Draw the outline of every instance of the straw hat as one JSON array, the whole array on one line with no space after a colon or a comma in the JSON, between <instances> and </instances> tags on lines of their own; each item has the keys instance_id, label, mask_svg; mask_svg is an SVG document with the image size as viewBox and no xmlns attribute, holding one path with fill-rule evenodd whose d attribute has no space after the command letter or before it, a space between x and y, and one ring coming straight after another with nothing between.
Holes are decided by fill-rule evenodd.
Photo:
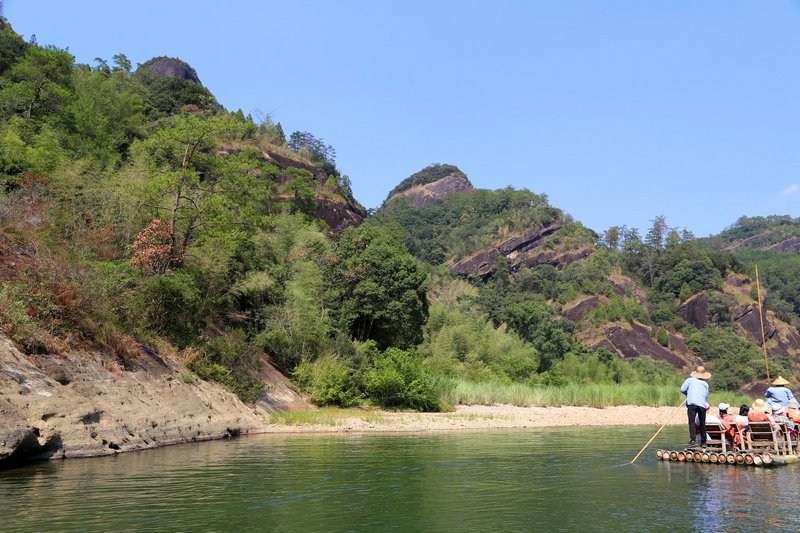
<instances>
[{"instance_id":1,"label":"straw hat","mask_svg":"<svg viewBox=\"0 0 800 533\"><path fill-rule=\"evenodd\" d=\"M711 376L710 372L707 371L704 366L700 365L702 366L697 366L696 370L689 375L694 378L703 379L709 379Z\"/></svg>"},{"instance_id":2,"label":"straw hat","mask_svg":"<svg viewBox=\"0 0 800 533\"><path fill-rule=\"evenodd\" d=\"M779 377L773 381L772 384L776 386L785 385L789 384L789 381L788 381L781 376L777 376Z\"/></svg>"},{"instance_id":3,"label":"straw hat","mask_svg":"<svg viewBox=\"0 0 800 533\"><path fill-rule=\"evenodd\" d=\"M752 406L753 411L763 412L767 412L769 408L767 407L766 402L762 399L758 398L760 399L756 399Z\"/></svg>"}]
</instances>

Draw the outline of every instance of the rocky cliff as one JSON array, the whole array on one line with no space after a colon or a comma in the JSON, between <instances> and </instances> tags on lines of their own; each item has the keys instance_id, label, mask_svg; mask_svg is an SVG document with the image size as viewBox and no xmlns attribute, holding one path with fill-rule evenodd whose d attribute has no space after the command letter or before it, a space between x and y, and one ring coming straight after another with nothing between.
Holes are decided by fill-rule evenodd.
<instances>
[{"instance_id":1,"label":"rocky cliff","mask_svg":"<svg viewBox=\"0 0 800 533\"><path fill-rule=\"evenodd\" d=\"M349 227L358 225L362 223L366 215L362 208L344 198L317 195L315 199L316 205L314 217L325 221L332 233L339 233ZM305 161L274 149L264 148L263 153L265 159L281 169L296 168L309 171L318 185L322 185L328 179L324 172ZM277 196L275 201L283 201L288 198L284 196Z\"/></svg>"},{"instance_id":2,"label":"rocky cliff","mask_svg":"<svg viewBox=\"0 0 800 533\"><path fill-rule=\"evenodd\" d=\"M72 352L56 355L27 355L20 352L5 335L0 332L0 462L30 459L101 456L174 444L232 437L262 431L264 427L264 415L271 411L304 408L304 402L286 386L286 379L264 366L267 392L253 409L243 404L237 397L216 384L199 380L179 363L162 357L144 348L123 369L115 359L98 352Z\"/></svg>"},{"instance_id":3,"label":"rocky cliff","mask_svg":"<svg viewBox=\"0 0 800 533\"><path fill-rule=\"evenodd\" d=\"M575 249L567 249L557 246L547 246L547 238L558 232L563 226L563 222L557 221L541 227L530 228L490 248L479 251L452 264L452 271L456 274L464 276L471 275L485 279L490 276L499 257L505 257L510 271L515 272L523 267L532 268L538 265L547 264L558 267L562 267L581 259L588 257L594 250L594 246L585 246Z\"/></svg>"},{"instance_id":4,"label":"rocky cliff","mask_svg":"<svg viewBox=\"0 0 800 533\"><path fill-rule=\"evenodd\" d=\"M450 174L442 178L432 182L413 186L410 188L397 193L388 198L387 203L402 198L407 199L410 205L418 209L437 202L450 195L461 192L469 192L473 190L472 186L466 178L459 175Z\"/></svg>"}]
</instances>

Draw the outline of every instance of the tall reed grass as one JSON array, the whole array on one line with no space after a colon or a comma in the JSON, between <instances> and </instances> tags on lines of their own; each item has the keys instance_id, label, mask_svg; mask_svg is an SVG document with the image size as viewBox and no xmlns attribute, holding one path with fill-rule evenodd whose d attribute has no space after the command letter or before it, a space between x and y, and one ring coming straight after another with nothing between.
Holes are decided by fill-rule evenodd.
<instances>
[{"instance_id":1,"label":"tall reed grass","mask_svg":"<svg viewBox=\"0 0 800 533\"><path fill-rule=\"evenodd\" d=\"M470 404L488 405L493 404L509 404L519 406L554 406L569 405L599 407L622 405L663 406L678 406L685 399L678 385L671 386L640 384L571 384L564 386L532 386L518 383L472 382L461 380L448 380L443 383L445 391L441 399L449 405ZM712 405L722 402L737 406L745 403L749 405L754 400L737 393L725 391L712 392L709 399Z\"/></svg>"}]
</instances>

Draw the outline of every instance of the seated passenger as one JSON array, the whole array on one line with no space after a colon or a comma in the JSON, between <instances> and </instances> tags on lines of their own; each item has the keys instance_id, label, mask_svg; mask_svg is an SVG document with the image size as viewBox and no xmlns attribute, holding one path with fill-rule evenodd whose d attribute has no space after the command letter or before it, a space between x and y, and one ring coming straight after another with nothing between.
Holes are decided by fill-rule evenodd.
<instances>
[{"instance_id":1,"label":"seated passenger","mask_svg":"<svg viewBox=\"0 0 800 533\"><path fill-rule=\"evenodd\" d=\"M747 426L749 421L748 419L748 415L750 408L746 405L741 405L739 409L739 413L736 417L736 422L739 427L743 429Z\"/></svg>"},{"instance_id":2,"label":"seated passenger","mask_svg":"<svg viewBox=\"0 0 800 533\"><path fill-rule=\"evenodd\" d=\"M788 430L796 435L796 426L794 422L789 419L786 415L786 410L779 404L774 404L772 411L772 419L774 423L779 424L783 424Z\"/></svg>"},{"instance_id":3,"label":"seated passenger","mask_svg":"<svg viewBox=\"0 0 800 533\"><path fill-rule=\"evenodd\" d=\"M725 432L725 433L732 442L737 443L740 441L740 437L736 420L736 416L728 412L730 405L726 403L720 403L718 406L720 423Z\"/></svg>"},{"instance_id":4,"label":"seated passenger","mask_svg":"<svg viewBox=\"0 0 800 533\"><path fill-rule=\"evenodd\" d=\"M788 408L786 414L789 419L796 423L800 423L800 403L796 400L790 400L788 404Z\"/></svg>"},{"instance_id":5,"label":"seated passenger","mask_svg":"<svg viewBox=\"0 0 800 533\"><path fill-rule=\"evenodd\" d=\"M752 406L748 413L747 417L750 422L763 421L770 421L769 410L766 403L763 399L757 399Z\"/></svg>"}]
</instances>

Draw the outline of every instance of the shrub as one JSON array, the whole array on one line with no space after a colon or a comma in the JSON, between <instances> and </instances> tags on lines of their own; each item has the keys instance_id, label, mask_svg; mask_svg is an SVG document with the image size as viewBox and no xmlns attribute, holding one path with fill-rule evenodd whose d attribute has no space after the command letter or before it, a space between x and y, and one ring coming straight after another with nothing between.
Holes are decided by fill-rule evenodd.
<instances>
[{"instance_id":1,"label":"shrub","mask_svg":"<svg viewBox=\"0 0 800 533\"><path fill-rule=\"evenodd\" d=\"M402 350L395 348L390 348L380 354L376 354L371 362L372 366L366 372L364 378L365 389L370 398L385 407L409 407L423 411L439 411L441 408L438 389L434 377L427 372L423 366L421 360L415 352Z\"/></svg>"},{"instance_id":2,"label":"shrub","mask_svg":"<svg viewBox=\"0 0 800 533\"><path fill-rule=\"evenodd\" d=\"M197 311L202 297L192 275L185 271L177 271L166 275L153 277L145 284L143 297L150 325L157 334L166 336L171 340L183 347L188 345L197 336L198 322Z\"/></svg>"},{"instance_id":3,"label":"shrub","mask_svg":"<svg viewBox=\"0 0 800 533\"><path fill-rule=\"evenodd\" d=\"M260 365L259 358L260 353L254 345L248 341L244 332L238 329L226 330L222 335L211 340L207 343L202 354L193 360L190 368L203 379L217 381L236 394L245 402L254 402L262 393L264 386L255 373Z\"/></svg>"},{"instance_id":4,"label":"shrub","mask_svg":"<svg viewBox=\"0 0 800 533\"><path fill-rule=\"evenodd\" d=\"M293 374L294 379L304 392L308 394L313 402L320 405L336 405L347 407L359 404L364 398L358 373L347 360L333 355L325 355L314 361L305 361L298 365Z\"/></svg>"}]
</instances>

